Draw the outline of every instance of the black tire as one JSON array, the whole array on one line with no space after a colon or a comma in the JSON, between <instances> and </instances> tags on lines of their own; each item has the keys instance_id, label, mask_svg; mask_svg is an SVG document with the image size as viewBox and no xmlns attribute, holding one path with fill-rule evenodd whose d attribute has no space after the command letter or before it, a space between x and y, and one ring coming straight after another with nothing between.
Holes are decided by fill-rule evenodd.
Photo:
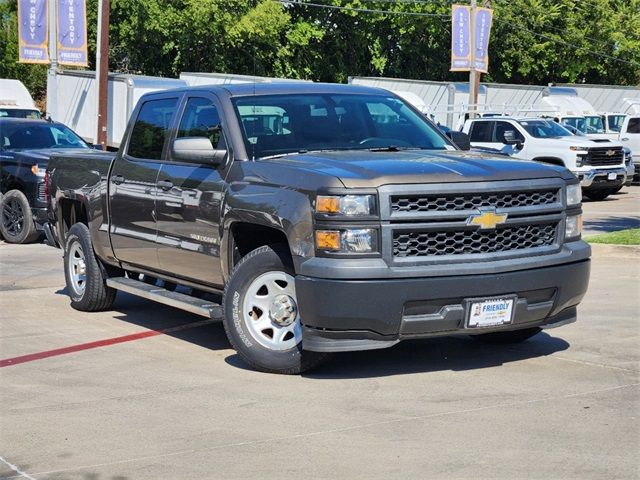
<instances>
[{"instance_id":1,"label":"black tire","mask_svg":"<svg viewBox=\"0 0 640 480\"><path fill-rule=\"evenodd\" d=\"M95 256L91 241L90 233L87 226L81 223L76 223L69 230L66 237L64 251L64 268L67 290L71 300L71 305L74 309L87 312L101 311L110 309L115 299L117 291L106 286L106 272ZM83 259L84 269L74 269L73 263L79 258ZM81 280L75 280L76 275Z\"/></svg>"},{"instance_id":2,"label":"black tire","mask_svg":"<svg viewBox=\"0 0 640 480\"><path fill-rule=\"evenodd\" d=\"M268 340L265 336L261 338L249 328L250 313L244 311L244 304L249 290L265 275L287 275L293 277L294 273L291 259L286 249L280 246L263 246L254 250L241 259L232 272L225 288L223 299L224 314L223 323L229 341L241 358L256 370L269 373L288 374L298 374L318 366L329 354L305 351L301 341L290 348L279 350L267 347L263 343ZM274 340L281 328L272 320L269 312L262 312L259 318L265 315L272 324L271 330ZM293 334L287 339L288 345L297 340ZM269 293L267 299L273 294Z\"/></svg>"},{"instance_id":3,"label":"black tire","mask_svg":"<svg viewBox=\"0 0 640 480\"><path fill-rule=\"evenodd\" d=\"M31 243L38 239L40 235L36 228L33 218L32 211L26 196L20 190L11 190L4 195L0 202L0 231L6 242L17 244Z\"/></svg>"},{"instance_id":4,"label":"black tire","mask_svg":"<svg viewBox=\"0 0 640 480\"><path fill-rule=\"evenodd\" d=\"M472 338L487 343L499 344L520 343L525 341L539 333L540 333L541 329L537 327L509 331L489 333L476 335L472 335Z\"/></svg>"},{"instance_id":5,"label":"black tire","mask_svg":"<svg viewBox=\"0 0 640 480\"><path fill-rule=\"evenodd\" d=\"M610 189L601 189L597 190L590 190L584 191L585 196L591 200L594 201L601 201L606 199L613 191Z\"/></svg>"}]
</instances>

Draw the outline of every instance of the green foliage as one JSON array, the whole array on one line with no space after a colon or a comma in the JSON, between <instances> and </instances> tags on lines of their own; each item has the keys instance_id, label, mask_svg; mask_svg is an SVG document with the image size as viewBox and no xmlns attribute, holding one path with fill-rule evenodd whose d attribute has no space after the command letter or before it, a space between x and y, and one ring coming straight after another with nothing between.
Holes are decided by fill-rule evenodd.
<instances>
[{"instance_id":1,"label":"green foliage","mask_svg":"<svg viewBox=\"0 0 640 480\"><path fill-rule=\"evenodd\" d=\"M622 245L640 245L640 227L635 229L629 229L613 232L601 234L585 238L586 241L590 243L615 244Z\"/></svg>"},{"instance_id":2,"label":"green foliage","mask_svg":"<svg viewBox=\"0 0 640 480\"><path fill-rule=\"evenodd\" d=\"M110 66L112 71L174 77L183 71L220 72L301 78L322 81L345 82L349 75L374 75L433 80L464 80L467 74L449 72L450 32L450 2L439 0L424 2L376 0L317 0L313 2L347 9L319 8L302 4L284 4L271 0L111 0L110 23ZM545 84L549 82L577 82L640 85L640 0L494 0L495 17L490 46L490 72L483 80L527 84ZM46 67L17 64L16 0L0 0L0 77L21 78L36 96L44 94ZM88 0L89 50L90 68L94 68L98 0ZM360 12L348 9L368 9L374 12Z\"/></svg>"}]
</instances>

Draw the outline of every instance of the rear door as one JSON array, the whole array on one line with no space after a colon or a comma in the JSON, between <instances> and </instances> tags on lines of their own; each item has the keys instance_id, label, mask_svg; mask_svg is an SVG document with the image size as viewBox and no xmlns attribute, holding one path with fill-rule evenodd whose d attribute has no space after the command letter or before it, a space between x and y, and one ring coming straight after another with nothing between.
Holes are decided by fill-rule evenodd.
<instances>
[{"instance_id":1,"label":"rear door","mask_svg":"<svg viewBox=\"0 0 640 480\"><path fill-rule=\"evenodd\" d=\"M137 111L137 116L126 145L121 146L123 154L118 156L112 169L109 180L110 216L110 230L112 245L115 255L120 261L154 270L158 269L156 211L157 178L161 165L161 160L165 158L170 129L175 119L180 96L173 94L154 96L143 103Z\"/></svg>"},{"instance_id":2,"label":"rear door","mask_svg":"<svg viewBox=\"0 0 640 480\"><path fill-rule=\"evenodd\" d=\"M625 120L620 133L620 139L623 145L631 149L634 161L639 161L640 157L640 115L635 117L627 117Z\"/></svg>"},{"instance_id":3,"label":"rear door","mask_svg":"<svg viewBox=\"0 0 640 480\"><path fill-rule=\"evenodd\" d=\"M220 221L224 187L224 179L229 156L219 166L172 161L170 150L162 164L158 179L159 188L157 199L158 256L161 270L175 276L212 285L222 285L222 275L220 259ZM203 93L186 97L178 123L175 138L194 137L207 137L215 148L226 149L225 136L218 127L225 128L221 123L220 106L215 96Z\"/></svg>"}]
</instances>

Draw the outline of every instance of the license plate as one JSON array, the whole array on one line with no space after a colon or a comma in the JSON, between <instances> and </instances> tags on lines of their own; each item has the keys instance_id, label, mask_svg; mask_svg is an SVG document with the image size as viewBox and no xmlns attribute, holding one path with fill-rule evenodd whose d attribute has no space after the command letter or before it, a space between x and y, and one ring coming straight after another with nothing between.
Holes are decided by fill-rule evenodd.
<instances>
[{"instance_id":1,"label":"license plate","mask_svg":"<svg viewBox=\"0 0 640 480\"><path fill-rule=\"evenodd\" d=\"M616 180L617 178L617 174L615 173L609 173L608 176L608 180Z\"/></svg>"},{"instance_id":2,"label":"license plate","mask_svg":"<svg viewBox=\"0 0 640 480\"><path fill-rule=\"evenodd\" d=\"M467 328L477 328L498 326L512 323L513 309L515 301L515 297L502 297L500 298L482 299L470 300L466 324Z\"/></svg>"}]
</instances>

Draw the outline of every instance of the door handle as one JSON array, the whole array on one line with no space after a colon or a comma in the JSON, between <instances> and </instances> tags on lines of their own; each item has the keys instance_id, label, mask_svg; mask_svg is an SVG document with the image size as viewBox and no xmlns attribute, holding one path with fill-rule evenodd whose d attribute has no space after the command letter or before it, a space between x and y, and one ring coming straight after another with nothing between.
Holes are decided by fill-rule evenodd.
<instances>
[{"instance_id":1,"label":"door handle","mask_svg":"<svg viewBox=\"0 0 640 480\"><path fill-rule=\"evenodd\" d=\"M111 178L111 182L117 185L119 185L125 182L125 178L121 175L113 175Z\"/></svg>"},{"instance_id":2,"label":"door handle","mask_svg":"<svg viewBox=\"0 0 640 480\"><path fill-rule=\"evenodd\" d=\"M174 186L172 182L168 180L161 180L156 183L157 187L162 189L162 190L166 191L170 190Z\"/></svg>"},{"instance_id":3,"label":"door handle","mask_svg":"<svg viewBox=\"0 0 640 480\"><path fill-rule=\"evenodd\" d=\"M629 138L627 137L623 138L621 138L621 141L629 141Z\"/></svg>"}]
</instances>

